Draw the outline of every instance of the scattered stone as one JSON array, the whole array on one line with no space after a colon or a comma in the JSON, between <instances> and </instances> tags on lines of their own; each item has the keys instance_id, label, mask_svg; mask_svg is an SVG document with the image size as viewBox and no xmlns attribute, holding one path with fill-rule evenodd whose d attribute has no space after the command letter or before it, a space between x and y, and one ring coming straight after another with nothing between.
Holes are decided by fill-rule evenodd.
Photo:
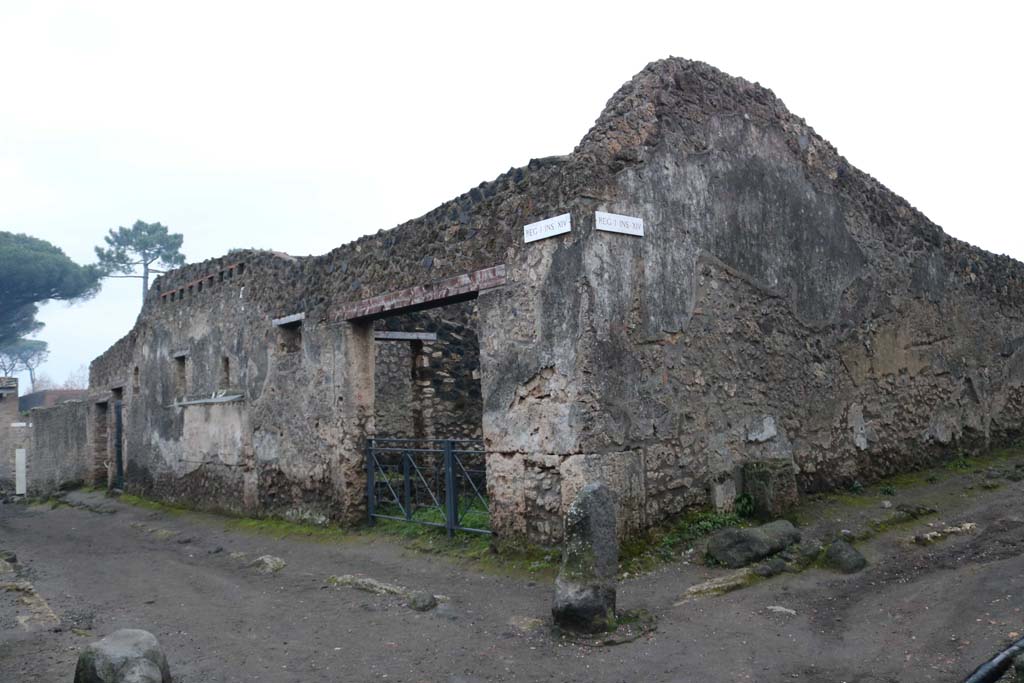
<instances>
[{"instance_id":1,"label":"scattered stone","mask_svg":"<svg viewBox=\"0 0 1024 683\"><path fill-rule=\"evenodd\" d=\"M820 556L823 549L822 545L819 541L812 539L806 539L795 546L796 560L801 567L805 567L815 562Z\"/></svg>"},{"instance_id":2,"label":"scattered stone","mask_svg":"<svg viewBox=\"0 0 1024 683\"><path fill-rule=\"evenodd\" d=\"M352 575L330 576L327 581L329 585L349 587L380 595L395 595L404 597L411 594L409 590L401 586L381 582L371 578L363 577L359 577Z\"/></svg>"},{"instance_id":3,"label":"scattered stone","mask_svg":"<svg viewBox=\"0 0 1024 683\"><path fill-rule=\"evenodd\" d=\"M957 526L947 526L925 533L914 536L914 542L919 545L928 545L940 541L949 536L954 535L960 535L973 533L977 527L976 523L966 522Z\"/></svg>"},{"instance_id":4,"label":"scattered stone","mask_svg":"<svg viewBox=\"0 0 1024 683\"><path fill-rule=\"evenodd\" d=\"M569 507L564 522L563 562L555 583L555 593L552 612L556 625L567 630L585 633L598 633L615 628L616 592L616 578L618 566L618 542L616 532L616 517L614 501L607 487L600 483L592 483L583 488Z\"/></svg>"},{"instance_id":5,"label":"scattered stone","mask_svg":"<svg viewBox=\"0 0 1024 683\"><path fill-rule=\"evenodd\" d=\"M255 569L262 574L273 574L278 572L286 566L286 562L282 559L278 557L270 555L263 555L252 561L249 566Z\"/></svg>"},{"instance_id":6,"label":"scattered stone","mask_svg":"<svg viewBox=\"0 0 1024 683\"><path fill-rule=\"evenodd\" d=\"M172 683L168 664L156 638L149 632L136 629L121 629L88 646L80 653L75 673L74 683Z\"/></svg>"},{"instance_id":7,"label":"scattered stone","mask_svg":"<svg viewBox=\"0 0 1024 683\"><path fill-rule=\"evenodd\" d=\"M166 540L178 534L179 532L174 530L164 529L156 529L151 532L155 538L162 540Z\"/></svg>"},{"instance_id":8,"label":"scattered stone","mask_svg":"<svg viewBox=\"0 0 1024 683\"><path fill-rule=\"evenodd\" d=\"M218 554L223 552L224 548L222 546L218 546L208 551L208 554Z\"/></svg>"},{"instance_id":9,"label":"scattered stone","mask_svg":"<svg viewBox=\"0 0 1024 683\"><path fill-rule=\"evenodd\" d=\"M707 552L712 559L730 568L739 568L778 552L791 545L800 541L800 532L787 520L778 520L758 527L748 528L728 528L719 530L709 539Z\"/></svg>"},{"instance_id":10,"label":"scattered stone","mask_svg":"<svg viewBox=\"0 0 1024 683\"><path fill-rule=\"evenodd\" d=\"M754 574L762 577L767 578L783 573L787 567L786 561L780 557L772 557L765 562L758 565L753 569Z\"/></svg>"},{"instance_id":11,"label":"scattered stone","mask_svg":"<svg viewBox=\"0 0 1024 683\"><path fill-rule=\"evenodd\" d=\"M746 568L694 585L687 589L680 600L673 604L678 606L696 598L721 595L747 586L756 578L751 568Z\"/></svg>"},{"instance_id":12,"label":"scattered stone","mask_svg":"<svg viewBox=\"0 0 1024 683\"><path fill-rule=\"evenodd\" d=\"M411 593L408 597L408 606L415 611L424 612L428 611L436 607L438 603L436 597L430 593L421 591Z\"/></svg>"},{"instance_id":13,"label":"scattered stone","mask_svg":"<svg viewBox=\"0 0 1024 683\"><path fill-rule=\"evenodd\" d=\"M771 605L766 607L768 611L780 614L783 614L791 616L796 616L796 611L792 609L781 606L775 605Z\"/></svg>"},{"instance_id":14,"label":"scattered stone","mask_svg":"<svg viewBox=\"0 0 1024 683\"><path fill-rule=\"evenodd\" d=\"M509 619L508 623L522 633L527 634L537 631L543 628L544 622L540 619L534 617L514 616Z\"/></svg>"},{"instance_id":15,"label":"scattered stone","mask_svg":"<svg viewBox=\"0 0 1024 683\"><path fill-rule=\"evenodd\" d=\"M448 599L445 595L436 595L421 591L412 591L402 586L386 583L367 577L358 577L353 575L329 576L326 584L337 587L348 587L379 595L391 595L401 597L410 608L419 611L429 611Z\"/></svg>"},{"instance_id":16,"label":"scattered stone","mask_svg":"<svg viewBox=\"0 0 1024 683\"><path fill-rule=\"evenodd\" d=\"M986 471L985 475L987 479L998 479L1003 478L1004 474L1003 471L996 468L990 468Z\"/></svg>"},{"instance_id":17,"label":"scattered stone","mask_svg":"<svg viewBox=\"0 0 1024 683\"><path fill-rule=\"evenodd\" d=\"M14 551L4 550L0 550L0 559L10 564L17 564L17 556Z\"/></svg>"},{"instance_id":18,"label":"scattered stone","mask_svg":"<svg viewBox=\"0 0 1024 683\"><path fill-rule=\"evenodd\" d=\"M838 569L844 573L854 573L861 570L866 566L867 562L863 555L847 541L841 539L837 539L828 547L825 557L827 563L831 566Z\"/></svg>"},{"instance_id":19,"label":"scattered stone","mask_svg":"<svg viewBox=\"0 0 1024 683\"><path fill-rule=\"evenodd\" d=\"M186 537L181 538L176 541L178 544L188 544L192 543L193 539L194 538L190 537L186 536Z\"/></svg>"},{"instance_id":20,"label":"scattered stone","mask_svg":"<svg viewBox=\"0 0 1024 683\"><path fill-rule=\"evenodd\" d=\"M880 502L880 507L884 509L891 509L893 506L892 502L888 500L884 500Z\"/></svg>"},{"instance_id":21,"label":"scattered stone","mask_svg":"<svg viewBox=\"0 0 1024 683\"><path fill-rule=\"evenodd\" d=\"M247 553L243 552L236 552L229 553L229 558L235 560L239 560L239 561L247 559Z\"/></svg>"},{"instance_id":22,"label":"scattered stone","mask_svg":"<svg viewBox=\"0 0 1024 683\"><path fill-rule=\"evenodd\" d=\"M904 503L897 506L897 511L903 515L908 519L915 519L937 513L937 509L922 505L913 505Z\"/></svg>"}]
</instances>

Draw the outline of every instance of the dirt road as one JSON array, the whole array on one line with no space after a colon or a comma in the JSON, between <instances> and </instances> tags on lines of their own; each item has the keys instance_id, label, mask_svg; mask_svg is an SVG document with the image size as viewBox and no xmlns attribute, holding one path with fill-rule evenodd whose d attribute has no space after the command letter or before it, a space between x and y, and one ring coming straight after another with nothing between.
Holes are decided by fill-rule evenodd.
<instances>
[{"instance_id":1,"label":"dirt road","mask_svg":"<svg viewBox=\"0 0 1024 683\"><path fill-rule=\"evenodd\" d=\"M676 604L687 587L726 571L678 562L621 584L620 608L645 608L658 617L657 631L632 643L593 649L558 641L549 633L550 581L488 573L472 564L416 553L388 538L364 534L329 544L225 529L225 519L207 515L155 512L90 493L71 493L69 500L82 507L0 505L0 548L18 553L18 575L0 575L0 583L22 582L22 589L0 593L0 682L71 681L78 651L88 642L123 626L147 629L159 637L179 683L375 681L466 683L475 681L720 682L747 681L956 681L1015 633L1024 631L1024 481L982 485L986 474L969 472L936 484L900 492L893 500L928 499L940 514L886 531L859 545L871 563L863 572L848 576L821 569L777 576L732 593ZM863 502L822 502L801 512L808 533L825 533L829 527L862 526L885 512L876 498L865 494ZM329 575L354 574L448 597L439 607L427 612L412 611L403 599L329 585ZM967 521L977 524L976 530L924 547L909 542L916 532ZM288 564L277 574L263 575L248 564L263 553L282 557Z\"/></svg>"}]
</instances>

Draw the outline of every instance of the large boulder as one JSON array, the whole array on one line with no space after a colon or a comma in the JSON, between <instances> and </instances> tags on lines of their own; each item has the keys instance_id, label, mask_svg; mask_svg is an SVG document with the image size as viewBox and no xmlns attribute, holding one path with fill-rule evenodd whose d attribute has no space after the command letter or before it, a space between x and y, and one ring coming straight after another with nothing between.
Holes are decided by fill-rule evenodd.
<instances>
[{"instance_id":1,"label":"large boulder","mask_svg":"<svg viewBox=\"0 0 1024 683\"><path fill-rule=\"evenodd\" d=\"M585 486L568 509L564 522L563 562L555 583L555 594L552 612L556 625L568 630L585 633L599 633L615 628L616 598L616 582L618 566L618 542L616 534L615 504L610 491L602 484L598 483Z\"/></svg>"},{"instance_id":2,"label":"large boulder","mask_svg":"<svg viewBox=\"0 0 1024 683\"><path fill-rule=\"evenodd\" d=\"M121 629L86 647L79 657L73 683L171 683L171 677L166 659L156 638L147 631L135 629Z\"/></svg>"},{"instance_id":3,"label":"large boulder","mask_svg":"<svg viewBox=\"0 0 1024 683\"><path fill-rule=\"evenodd\" d=\"M801 540L800 532L787 520L778 520L758 527L746 528L727 528L718 531L709 539L707 553L717 562L731 568L740 568L774 554Z\"/></svg>"}]
</instances>

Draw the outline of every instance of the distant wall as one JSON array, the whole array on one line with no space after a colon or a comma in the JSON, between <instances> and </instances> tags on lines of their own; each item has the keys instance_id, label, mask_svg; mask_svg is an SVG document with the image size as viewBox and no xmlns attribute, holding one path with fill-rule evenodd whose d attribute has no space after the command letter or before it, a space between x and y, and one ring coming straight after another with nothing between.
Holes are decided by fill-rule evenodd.
<instances>
[{"instance_id":1,"label":"distant wall","mask_svg":"<svg viewBox=\"0 0 1024 683\"><path fill-rule=\"evenodd\" d=\"M70 401L48 408L38 408L30 412L31 430L28 442L27 475L28 494L32 496L43 496L48 495L64 487L83 484L91 479L92 467L92 455L88 447L86 430L88 415L88 404L81 401Z\"/></svg>"},{"instance_id":2,"label":"distant wall","mask_svg":"<svg viewBox=\"0 0 1024 683\"><path fill-rule=\"evenodd\" d=\"M0 493L13 493L15 486L15 435L12 431L11 425L21 420L18 408L18 379L11 377L0 377Z\"/></svg>"},{"instance_id":3,"label":"distant wall","mask_svg":"<svg viewBox=\"0 0 1024 683\"><path fill-rule=\"evenodd\" d=\"M88 390L82 389L46 389L23 395L18 400L18 404L20 412L27 412L35 408L48 407L71 400L80 400L85 398L88 394Z\"/></svg>"}]
</instances>

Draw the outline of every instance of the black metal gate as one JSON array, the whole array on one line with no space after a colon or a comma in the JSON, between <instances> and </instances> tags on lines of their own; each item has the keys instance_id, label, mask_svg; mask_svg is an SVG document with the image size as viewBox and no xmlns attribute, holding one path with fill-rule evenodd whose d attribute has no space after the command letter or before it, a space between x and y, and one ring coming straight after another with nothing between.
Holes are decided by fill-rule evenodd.
<instances>
[{"instance_id":1,"label":"black metal gate","mask_svg":"<svg viewBox=\"0 0 1024 683\"><path fill-rule=\"evenodd\" d=\"M370 438L367 445L367 490L369 523L373 524L376 519L388 519L444 528L450 536L457 530L490 535L486 477L485 454L481 440L401 439Z\"/></svg>"},{"instance_id":2,"label":"black metal gate","mask_svg":"<svg viewBox=\"0 0 1024 683\"><path fill-rule=\"evenodd\" d=\"M124 488L124 470L123 447L123 403L117 400L114 405L114 415L115 425L113 446L114 444L115 469L114 488L120 490Z\"/></svg>"}]
</instances>

